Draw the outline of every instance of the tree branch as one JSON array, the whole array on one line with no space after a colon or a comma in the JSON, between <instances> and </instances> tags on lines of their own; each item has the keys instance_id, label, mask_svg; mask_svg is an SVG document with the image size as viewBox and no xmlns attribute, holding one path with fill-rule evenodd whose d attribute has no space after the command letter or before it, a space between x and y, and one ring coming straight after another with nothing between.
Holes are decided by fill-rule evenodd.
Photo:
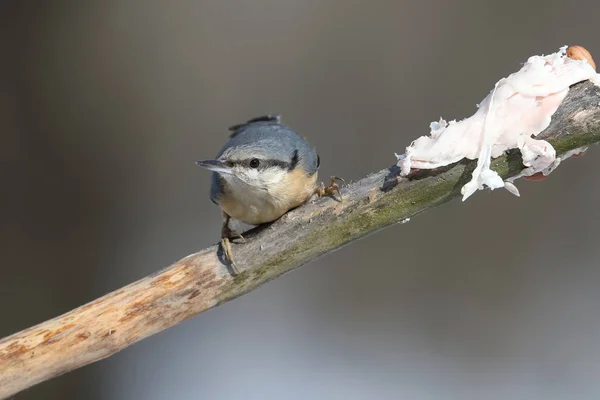
<instances>
[{"instance_id":1,"label":"tree branch","mask_svg":"<svg viewBox=\"0 0 600 400\"><path fill-rule=\"evenodd\" d=\"M222 262L221 249L213 246L184 258L167 268L58 317L17 333L0 341L0 397L4 398L41 382L109 356L136 342L254 289L265 282L358 239L457 197L476 165L476 161L464 161L433 171L421 171L409 179L399 177L399 168L392 167L370 175L343 188L344 202L329 198L310 203L291 212L269 226L257 228L245 235L247 243L234 246L234 253L241 273L234 277ZM537 137L549 140L559 154L600 141L600 88L586 82L573 86L547 129ZM492 161L492 167L504 178L516 175L522 168L519 151L512 151Z\"/></svg>"}]
</instances>

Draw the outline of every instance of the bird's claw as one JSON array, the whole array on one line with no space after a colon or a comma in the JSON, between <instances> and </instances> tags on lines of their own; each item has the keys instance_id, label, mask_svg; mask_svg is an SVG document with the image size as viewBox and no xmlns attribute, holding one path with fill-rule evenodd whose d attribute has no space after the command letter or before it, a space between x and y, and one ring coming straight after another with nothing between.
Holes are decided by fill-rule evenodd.
<instances>
[{"instance_id":1,"label":"bird's claw","mask_svg":"<svg viewBox=\"0 0 600 400\"><path fill-rule=\"evenodd\" d=\"M225 260L230 266L234 275L238 275L240 272L234 260L233 259L232 254L231 243L229 238L222 238L221 240L221 244Z\"/></svg>"},{"instance_id":2,"label":"bird's claw","mask_svg":"<svg viewBox=\"0 0 600 400\"><path fill-rule=\"evenodd\" d=\"M326 187L322 181L320 186L316 188L314 193L319 197L329 196L334 195L336 192L342 202L343 200L339 185L335 182L337 181L342 182L340 183L345 184L345 182L341 177L332 176L330 181L330 185Z\"/></svg>"},{"instance_id":3,"label":"bird's claw","mask_svg":"<svg viewBox=\"0 0 600 400\"><path fill-rule=\"evenodd\" d=\"M225 239L241 239L241 243L245 243L245 240L243 236L234 230L230 228L228 223L229 221L227 220L222 227L221 238Z\"/></svg>"},{"instance_id":4,"label":"bird's claw","mask_svg":"<svg viewBox=\"0 0 600 400\"><path fill-rule=\"evenodd\" d=\"M234 275L238 275L240 272L232 257L231 241L234 239L240 239L241 243L245 243L245 240L243 236L230 228L228 227L229 218L227 218L222 228L221 237L221 244L225 258L225 259L230 265Z\"/></svg>"}]
</instances>

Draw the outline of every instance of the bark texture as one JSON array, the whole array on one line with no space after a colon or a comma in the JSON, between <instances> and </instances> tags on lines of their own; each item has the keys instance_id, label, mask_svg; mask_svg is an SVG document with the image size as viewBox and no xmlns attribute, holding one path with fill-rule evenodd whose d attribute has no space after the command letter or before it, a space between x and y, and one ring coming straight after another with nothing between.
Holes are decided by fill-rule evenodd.
<instances>
[{"instance_id":1,"label":"bark texture","mask_svg":"<svg viewBox=\"0 0 600 400\"><path fill-rule=\"evenodd\" d=\"M255 229L245 235L246 244L232 246L240 274L234 277L228 266L223 263L222 252L216 245L186 257L167 268L60 316L0 340L0 397L5 398L34 385L109 356L136 342L254 289L263 283L369 234L406 219L459 196L461 187L469 180L477 161L464 161L432 171L421 171L408 179L399 177L399 168L393 166L370 175L343 188L343 202L330 198L325 198L294 210L272 224ZM600 88L586 82L575 85L555 115L549 128L538 136L549 141L559 154L600 141ZM519 151L512 151L492 161L492 167L504 178L516 175L522 168Z\"/></svg>"}]
</instances>

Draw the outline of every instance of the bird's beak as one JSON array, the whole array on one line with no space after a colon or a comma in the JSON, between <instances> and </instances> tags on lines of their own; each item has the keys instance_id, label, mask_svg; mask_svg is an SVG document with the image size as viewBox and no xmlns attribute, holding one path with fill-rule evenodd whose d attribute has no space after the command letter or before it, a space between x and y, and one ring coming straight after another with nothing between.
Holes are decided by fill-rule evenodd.
<instances>
[{"instance_id":1,"label":"bird's beak","mask_svg":"<svg viewBox=\"0 0 600 400\"><path fill-rule=\"evenodd\" d=\"M205 168L218 173L222 173L231 174L233 173L232 168L226 165L222 162L218 160L202 160L200 161L196 161L196 164L201 167Z\"/></svg>"}]
</instances>

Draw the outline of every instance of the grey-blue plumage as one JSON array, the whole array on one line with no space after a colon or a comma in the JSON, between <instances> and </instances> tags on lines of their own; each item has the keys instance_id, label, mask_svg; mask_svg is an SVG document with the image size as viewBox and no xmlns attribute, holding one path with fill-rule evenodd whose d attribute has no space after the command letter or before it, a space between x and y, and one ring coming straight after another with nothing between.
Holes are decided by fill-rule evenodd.
<instances>
[{"instance_id":1,"label":"grey-blue plumage","mask_svg":"<svg viewBox=\"0 0 600 400\"><path fill-rule=\"evenodd\" d=\"M275 163L292 168L300 168L308 175L313 175L319 168L319 157L312 147L300 136L293 130L279 122L278 117L270 120L249 121L245 124L238 125L232 128L233 132L230 138L217 155L217 160L232 149L245 149L244 153L252 154L265 162ZM213 202L218 204L219 195L223 192L225 182L218 172L213 172L211 184L210 197Z\"/></svg>"}]
</instances>

